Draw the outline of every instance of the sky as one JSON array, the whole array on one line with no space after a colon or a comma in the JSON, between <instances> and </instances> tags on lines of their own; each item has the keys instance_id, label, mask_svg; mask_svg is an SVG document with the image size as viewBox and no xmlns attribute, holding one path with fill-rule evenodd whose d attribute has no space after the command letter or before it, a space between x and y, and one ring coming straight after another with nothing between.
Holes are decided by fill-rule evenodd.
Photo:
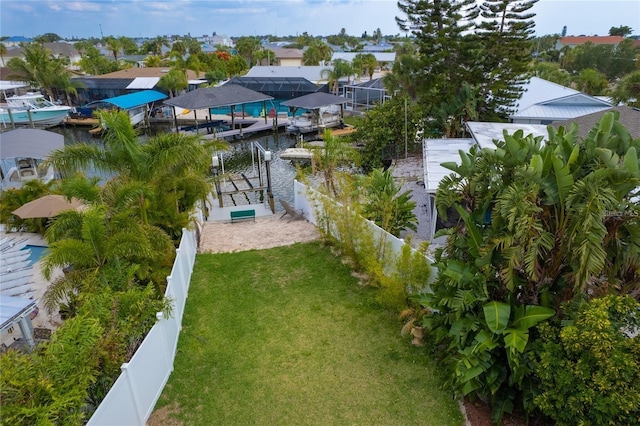
<instances>
[{"instance_id":1,"label":"sky","mask_svg":"<svg viewBox=\"0 0 640 426\"><path fill-rule=\"evenodd\" d=\"M153 37L160 35L190 35L194 37L213 34L232 36L274 35L279 36L298 35L304 32L314 36L337 34L344 28L349 35L359 36L366 32L371 35L378 27L386 35L401 34L394 17L400 16L396 0L137 0L1 0L0 5L0 35L32 37L47 33L55 33L64 38L80 38L110 36ZM640 0L541 0L533 6L536 35L560 34L567 25L567 35L607 35L610 28L625 25L633 29L632 35L640 35Z\"/></svg>"}]
</instances>

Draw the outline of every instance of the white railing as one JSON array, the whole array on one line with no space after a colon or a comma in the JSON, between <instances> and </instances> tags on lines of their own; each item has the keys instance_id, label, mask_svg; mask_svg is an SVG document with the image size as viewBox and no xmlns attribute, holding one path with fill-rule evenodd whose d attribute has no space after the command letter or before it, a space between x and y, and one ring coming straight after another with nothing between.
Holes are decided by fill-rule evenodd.
<instances>
[{"instance_id":1,"label":"white railing","mask_svg":"<svg viewBox=\"0 0 640 426\"><path fill-rule=\"evenodd\" d=\"M144 425L149 417L172 371L184 309L197 249L196 232L183 229L183 234L170 275L167 279L167 288L164 295L172 301L171 317L167 318L161 313L157 313L157 322L151 329L130 361L121 366L122 372L104 399L88 422L88 425Z\"/></svg>"},{"instance_id":2,"label":"white railing","mask_svg":"<svg viewBox=\"0 0 640 426\"><path fill-rule=\"evenodd\" d=\"M294 185L295 211L302 211L306 219L318 227L319 226L317 214L322 215L323 209L322 203L314 200L321 197L326 198L323 194L295 180ZM361 217L361 219L369 229L377 243L388 245L391 250L391 257L395 260L400 256L402 247L406 244L404 240L396 237L369 220ZM437 269L433 266L431 266L432 271L430 279L433 280L437 274ZM434 261L430 257L426 256L431 265ZM420 291L428 291L427 287ZM335 201L329 200L329 202L335 203ZM340 235L333 235L339 237Z\"/></svg>"}]
</instances>

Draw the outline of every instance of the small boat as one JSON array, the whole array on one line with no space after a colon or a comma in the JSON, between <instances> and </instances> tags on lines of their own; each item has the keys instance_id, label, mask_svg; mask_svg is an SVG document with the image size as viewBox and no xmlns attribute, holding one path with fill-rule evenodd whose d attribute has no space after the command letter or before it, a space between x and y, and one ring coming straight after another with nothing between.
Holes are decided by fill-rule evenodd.
<instances>
[{"instance_id":1,"label":"small boat","mask_svg":"<svg viewBox=\"0 0 640 426\"><path fill-rule=\"evenodd\" d=\"M0 133L0 175L2 179L0 188L4 189L21 187L26 181L37 180L47 183L57 176L52 166L44 167L43 161L53 151L62 149L64 145L64 137L56 133L37 129L23 128Z\"/></svg>"},{"instance_id":2,"label":"small boat","mask_svg":"<svg viewBox=\"0 0 640 426\"><path fill-rule=\"evenodd\" d=\"M320 108L316 110L306 112L291 119L291 123L287 128L287 133L292 134L302 134L316 131L320 132L327 128L339 127L342 123L342 120L339 105L331 105L329 106Z\"/></svg>"},{"instance_id":3,"label":"small boat","mask_svg":"<svg viewBox=\"0 0 640 426\"><path fill-rule=\"evenodd\" d=\"M79 111L90 109L113 109L115 108L126 111L129 116L132 125L136 126L144 121L154 108L153 105L156 102L167 98L166 94L152 90L143 90L145 91L136 92L111 98L91 102Z\"/></svg>"},{"instance_id":4,"label":"small boat","mask_svg":"<svg viewBox=\"0 0 640 426\"><path fill-rule=\"evenodd\" d=\"M61 124L68 114L72 107L61 105L57 105L46 99L41 93L31 92L24 95L11 96L6 98L7 102L6 106L0 109L0 121L4 127L15 125L24 125L53 126Z\"/></svg>"}]
</instances>

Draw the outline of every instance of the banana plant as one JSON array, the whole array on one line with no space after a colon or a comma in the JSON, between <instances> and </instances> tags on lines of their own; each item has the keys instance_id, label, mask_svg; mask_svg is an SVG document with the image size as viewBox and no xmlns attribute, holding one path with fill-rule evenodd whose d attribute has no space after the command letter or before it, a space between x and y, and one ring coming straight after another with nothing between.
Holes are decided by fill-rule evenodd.
<instances>
[{"instance_id":1,"label":"banana plant","mask_svg":"<svg viewBox=\"0 0 640 426\"><path fill-rule=\"evenodd\" d=\"M525 376L530 370L527 362L528 358L526 353L530 329L539 323L553 316L556 311L541 306L531 305L517 305L513 307L508 303L492 301L483 305L484 325L475 336L473 344L460 351L457 358L456 377L458 384L465 395L480 391L489 393L492 397L493 419L495 423L499 422L504 413L512 411L514 394L503 389L514 386L521 388ZM501 360L506 356L507 367Z\"/></svg>"}]
</instances>

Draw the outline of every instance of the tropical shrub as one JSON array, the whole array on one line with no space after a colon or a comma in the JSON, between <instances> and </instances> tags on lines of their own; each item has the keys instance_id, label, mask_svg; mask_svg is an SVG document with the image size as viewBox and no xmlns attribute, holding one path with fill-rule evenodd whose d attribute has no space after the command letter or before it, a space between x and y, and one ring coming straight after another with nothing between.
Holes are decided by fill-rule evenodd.
<instances>
[{"instance_id":1,"label":"tropical shrub","mask_svg":"<svg viewBox=\"0 0 640 426\"><path fill-rule=\"evenodd\" d=\"M21 229L30 232L34 232L43 233L45 229L48 218L44 218L22 219L12 213L16 209L29 202L53 192L51 183L44 183L37 179L25 182L23 186L19 188L11 188L2 191L0 207L0 222L5 226L7 230L16 229Z\"/></svg>"},{"instance_id":2,"label":"tropical shrub","mask_svg":"<svg viewBox=\"0 0 640 426\"><path fill-rule=\"evenodd\" d=\"M82 425L86 414L84 410L89 386L95 382L98 371L98 356L99 349L96 345L104 331L97 320L84 316L79 316L66 322L65 326L55 332L51 340L37 352L31 354L10 350L0 356L0 387L2 391L2 424L13 425L54 424Z\"/></svg>"},{"instance_id":3,"label":"tropical shrub","mask_svg":"<svg viewBox=\"0 0 640 426\"><path fill-rule=\"evenodd\" d=\"M632 140L627 130L618 122L616 113L606 113L584 140L577 140L575 126L570 130L549 128L548 141L543 145L540 139L519 131L496 142L496 149L475 149L461 155L461 164L443 164L455 172L441 181L436 196L436 206L441 217L446 220L448 211L455 210L461 219L444 232L448 243L435 255L438 274L427 303L435 312L427 321L437 339L448 345L447 363L450 381L461 394L488 400L493 405L495 423L515 405L532 412L534 392L532 343L539 337L532 326L556 313L552 320L564 319L571 314L562 308L567 300L577 303L608 294L629 294L639 298L640 234L639 208L635 198L640 179L639 155L640 140Z\"/></svg>"},{"instance_id":4,"label":"tropical shrub","mask_svg":"<svg viewBox=\"0 0 640 426\"><path fill-rule=\"evenodd\" d=\"M353 139L364 144L361 154L361 165L364 171L368 173L377 168L381 168L391 160L398 157L399 152L404 152L406 143L409 150L414 148L417 133L421 123L421 115L418 107L415 103L401 96L394 96L393 98L378 105L367 112L364 118L358 122Z\"/></svg>"},{"instance_id":5,"label":"tropical shrub","mask_svg":"<svg viewBox=\"0 0 640 426\"><path fill-rule=\"evenodd\" d=\"M540 394L534 398L535 405L559 425L601 425L605 424L630 425L640 423L640 324L640 303L628 296L607 296L582 305L574 322L566 327L556 327L546 324L540 326L541 345L536 355L535 374L540 380Z\"/></svg>"},{"instance_id":6,"label":"tropical shrub","mask_svg":"<svg viewBox=\"0 0 640 426\"><path fill-rule=\"evenodd\" d=\"M402 187L396 184L391 169L384 170L378 169L374 169L362 182L364 189L364 199L362 207L362 213L366 218L371 220L379 226L393 235L399 237L401 231L406 229L417 230L417 219L413 211L417 203L411 200L411 191L406 191L400 194Z\"/></svg>"}]
</instances>

